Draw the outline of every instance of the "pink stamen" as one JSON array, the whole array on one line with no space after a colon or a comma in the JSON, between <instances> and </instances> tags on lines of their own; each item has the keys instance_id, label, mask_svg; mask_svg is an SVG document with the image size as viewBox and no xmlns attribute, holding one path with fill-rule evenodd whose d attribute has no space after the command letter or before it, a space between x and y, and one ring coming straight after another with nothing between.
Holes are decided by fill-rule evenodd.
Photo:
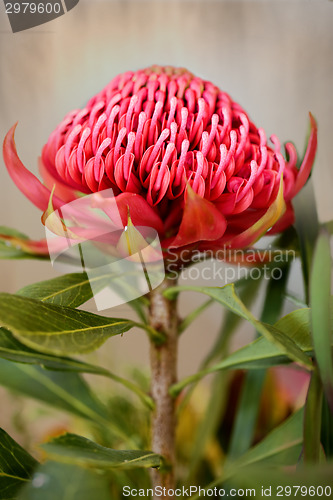
<instances>
[{"instance_id":1,"label":"pink stamen","mask_svg":"<svg viewBox=\"0 0 333 500\"><path fill-rule=\"evenodd\" d=\"M88 115L90 110L88 108L84 108L77 114L72 124L73 128L74 127L78 124L81 124L82 126L82 120Z\"/></svg>"},{"instance_id":2,"label":"pink stamen","mask_svg":"<svg viewBox=\"0 0 333 500\"><path fill-rule=\"evenodd\" d=\"M146 171L150 171L153 164L156 159L164 141L167 139L170 133L169 129L164 129L161 133L154 147L147 163Z\"/></svg>"},{"instance_id":3,"label":"pink stamen","mask_svg":"<svg viewBox=\"0 0 333 500\"><path fill-rule=\"evenodd\" d=\"M175 186L177 186L180 184L183 173L183 170L186 159L186 157L190 144L189 140L186 139L182 141L181 150L181 154L177 168L176 174L175 177Z\"/></svg>"},{"instance_id":4,"label":"pink stamen","mask_svg":"<svg viewBox=\"0 0 333 500\"><path fill-rule=\"evenodd\" d=\"M138 100L138 96L137 95L133 95L131 98L129 106L127 111L126 118L126 124L125 124L127 131L127 133L129 133L131 129L131 121L134 108Z\"/></svg>"},{"instance_id":5,"label":"pink stamen","mask_svg":"<svg viewBox=\"0 0 333 500\"><path fill-rule=\"evenodd\" d=\"M192 141L195 137L200 125L203 121L207 104L203 98L198 99L198 106L199 110L194 124L191 136Z\"/></svg>"},{"instance_id":6,"label":"pink stamen","mask_svg":"<svg viewBox=\"0 0 333 500\"><path fill-rule=\"evenodd\" d=\"M154 134L156 126L157 123L161 115L163 109L163 105L162 102L157 102L155 106L154 112L152 117L151 122L149 129L149 133L148 138L149 143L152 144L154 139Z\"/></svg>"},{"instance_id":7,"label":"pink stamen","mask_svg":"<svg viewBox=\"0 0 333 500\"><path fill-rule=\"evenodd\" d=\"M246 194L249 190L255 181L257 177L257 173L258 167L256 161L252 160L250 164L251 170L250 178L246 181L246 184L243 189L240 190L237 197L237 202L241 200Z\"/></svg>"},{"instance_id":8,"label":"pink stamen","mask_svg":"<svg viewBox=\"0 0 333 500\"><path fill-rule=\"evenodd\" d=\"M280 177L285 168L285 161L281 153L279 152L277 153L276 154L276 158L279 164L279 169L278 173Z\"/></svg>"},{"instance_id":9,"label":"pink stamen","mask_svg":"<svg viewBox=\"0 0 333 500\"><path fill-rule=\"evenodd\" d=\"M94 176L96 181L99 182L100 178L100 172L99 170L101 158L104 151L110 144L111 143L111 139L110 138L106 138L99 147L96 154L94 164Z\"/></svg>"},{"instance_id":10,"label":"pink stamen","mask_svg":"<svg viewBox=\"0 0 333 500\"><path fill-rule=\"evenodd\" d=\"M262 173L266 166L268 157L267 147L265 146L261 146L260 149L261 155L261 159L259 167L257 173L257 177L259 177Z\"/></svg>"},{"instance_id":11,"label":"pink stamen","mask_svg":"<svg viewBox=\"0 0 333 500\"><path fill-rule=\"evenodd\" d=\"M220 145L220 162L217 170L216 171L211 183L211 189L214 189L221 174L224 170L227 164L227 156L228 152L226 147L225 144L221 144L223 145Z\"/></svg>"},{"instance_id":12,"label":"pink stamen","mask_svg":"<svg viewBox=\"0 0 333 500\"><path fill-rule=\"evenodd\" d=\"M176 97L172 97L170 103L170 110L168 119L166 127L167 126L169 129L172 122L173 120L174 122L174 117L178 101Z\"/></svg>"},{"instance_id":13,"label":"pink stamen","mask_svg":"<svg viewBox=\"0 0 333 500\"><path fill-rule=\"evenodd\" d=\"M241 138L236 151L235 158L237 159L241 153L244 149L246 142L248 138L249 130L249 122L247 116L243 113L241 113L239 117L241 118L242 124L239 128Z\"/></svg>"},{"instance_id":14,"label":"pink stamen","mask_svg":"<svg viewBox=\"0 0 333 500\"><path fill-rule=\"evenodd\" d=\"M212 118L211 119L211 129L206 143L203 147L202 150L203 155L206 156L215 138L218 124L219 122L219 118L217 114L213 114Z\"/></svg>"},{"instance_id":15,"label":"pink stamen","mask_svg":"<svg viewBox=\"0 0 333 500\"><path fill-rule=\"evenodd\" d=\"M79 134L81 132L82 126L83 125L76 125L69 135L66 142L65 147L65 158L66 162L68 162L72 147L75 139Z\"/></svg>"},{"instance_id":16,"label":"pink stamen","mask_svg":"<svg viewBox=\"0 0 333 500\"><path fill-rule=\"evenodd\" d=\"M138 126L136 134L135 144L134 149L135 155L137 159L140 157L140 146L142 138L142 134L145 122L146 122L147 118L146 114L142 111L139 116Z\"/></svg>"},{"instance_id":17,"label":"pink stamen","mask_svg":"<svg viewBox=\"0 0 333 500\"><path fill-rule=\"evenodd\" d=\"M196 192L199 185L200 179L201 176L204 168L204 157L202 153L203 152L198 151L196 155L197 165L193 182L192 187L192 189Z\"/></svg>"},{"instance_id":18,"label":"pink stamen","mask_svg":"<svg viewBox=\"0 0 333 500\"><path fill-rule=\"evenodd\" d=\"M200 149L203 155L205 156L206 151L208 148L209 135L207 131L204 131L202 134L202 144Z\"/></svg>"},{"instance_id":19,"label":"pink stamen","mask_svg":"<svg viewBox=\"0 0 333 500\"><path fill-rule=\"evenodd\" d=\"M98 119L92 131L92 149L94 154L96 154L97 144L98 138L100 134L100 130L106 121L107 117L107 116L104 112Z\"/></svg>"},{"instance_id":20,"label":"pink stamen","mask_svg":"<svg viewBox=\"0 0 333 500\"><path fill-rule=\"evenodd\" d=\"M270 139L271 141L274 145L275 149L275 153L280 153L281 145L279 140L277 136L275 135L271 135Z\"/></svg>"},{"instance_id":21,"label":"pink stamen","mask_svg":"<svg viewBox=\"0 0 333 500\"><path fill-rule=\"evenodd\" d=\"M105 105L105 103L104 101L100 101L96 103L91 111L88 124L89 128L93 129L92 128L95 122L95 120L97 113L103 109Z\"/></svg>"},{"instance_id":22,"label":"pink stamen","mask_svg":"<svg viewBox=\"0 0 333 500\"><path fill-rule=\"evenodd\" d=\"M172 122L170 127L171 131L170 140L171 143L175 143L176 139L178 126L177 126L176 122Z\"/></svg>"},{"instance_id":23,"label":"pink stamen","mask_svg":"<svg viewBox=\"0 0 333 500\"><path fill-rule=\"evenodd\" d=\"M237 143L237 134L235 130L231 130L230 133L230 140L231 142L227 157L227 161L225 162L228 164L230 162L231 158L235 156L236 147Z\"/></svg>"},{"instance_id":24,"label":"pink stamen","mask_svg":"<svg viewBox=\"0 0 333 500\"><path fill-rule=\"evenodd\" d=\"M168 168L167 164L175 148L175 146L173 143L169 143L166 149L166 151L161 164L159 170L155 183L154 187L154 191L158 191L160 189L165 170Z\"/></svg>"},{"instance_id":25,"label":"pink stamen","mask_svg":"<svg viewBox=\"0 0 333 500\"><path fill-rule=\"evenodd\" d=\"M267 141L265 132L261 127L260 129L259 127L258 132L260 139L260 146L265 146L267 145Z\"/></svg>"},{"instance_id":26,"label":"pink stamen","mask_svg":"<svg viewBox=\"0 0 333 500\"><path fill-rule=\"evenodd\" d=\"M111 99L107 107L106 111L106 115L109 117L113 110L113 108L121 99L121 95L120 93L116 93ZM119 109L119 104L118 107Z\"/></svg>"},{"instance_id":27,"label":"pink stamen","mask_svg":"<svg viewBox=\"0 0 333 500\"><path fill-rule=\"evenodd\" d=\"M148 92L148 100L150 101L154 101L155 99L155 93L158 88L159 83L158 82L155 78L154 80L150 80L147 84Z\"/></svg>"},{"instance_id":28,"label":"pink stamen","mask_svg":"<svg viewBox=\"0 0 333 500\"><path fill-rule=\"evenodd\" d=\"M287 152L289 157L288 166L289 168L293 168L296 166L297 162L297 154L295 146L291 143L286 143L285 148Z\"/></svg>"},{"instance_id":29,"label":"pink stamen","mask_svg":"<svg viewBox=\"0 0 333 500\"><path fill-rule=\"evenodd\" d=\"M126 136L127 132L126 127L123 127L119 132L117 140L115 145L114 156L114 164L115 164L120 156L120 153L121 145L123 141Z\"/></svg>"},{"instance_id":30,"label":"pink stamen","mask_svg":"<svg viewBox=\"0 0 333 500\"><path fill-rule=\"evenodd\" d=\"M121 106L117 105L115 106L114 106L111 112L107 121L107 137L111 138L112 131L115 118L119 112Z\"/></svg>"},{"instance_id":31,"label":"pink stamen","mask_svg":"<svg viewBox=\"0 0 333 500\"><path fill-rule=\"evenodd\" d=\"M220 136L220 141L221 143L226 133L231 127L232 120L232 116L231 109L228 107L224 106L221 111L223 122L222 130Z\"/></svg>"},{"instance_id":32,"label":"pink stamen","mask_svg":"<svg viewBox=\"0 0 333 500\"><path fill-rule=\"evenodd\" d=\"M87 140L91 133L91 129L88 127L84 129L78 145L77 154L77 161L80 172L82 173L84 169L83 160L84 151L84 146Z\"/></svg>"},{"instance_id":33,"label":"pink stamen","mask_svg":"<svg viewBox=\"0 0 333 500\"><path fill-rule=\"evenodd\" d=\"M131 155L135 140L135 136L136 136L135 132L130 132L128 135L128 139L127 146L125 152L123 165L124 171L124 177L126 181L127 181L129 177L130 161L130 155Z\"/></svg>"},{"instance_id":34,"label":"pink stamen","mask_svg":"<svg viewBox=\"0 0 333 500\"><path fill-rule=\"evenodd\" d=\"M188 109L184 107L181 110L181 120L180 131L186 131L187 122L188 118Z\"/></svg>"}]
</instances>

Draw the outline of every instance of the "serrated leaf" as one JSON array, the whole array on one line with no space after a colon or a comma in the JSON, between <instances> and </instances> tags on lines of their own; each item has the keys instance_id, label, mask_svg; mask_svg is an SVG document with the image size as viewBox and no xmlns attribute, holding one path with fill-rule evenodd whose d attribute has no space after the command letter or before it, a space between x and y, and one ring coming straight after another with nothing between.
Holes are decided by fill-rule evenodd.
<instances>
[{"instance_id":1,"label":"serrated leaf","mask_svg":"<svg viewBox=\"0 0 333 500\"><path fill-rule=\"evenodd\" d=\"M108 318L84 311L58 306L19 296L2 293L0 297L0 324L11 331L20 341L30 347L47 352L62 354L88 352L97 348L111 336L122 334L134 326L134 322L129 320Z\"/></svg>"},{"instance_id":2,"label":"serrated leaf","mask_svg":"<svg viewBox=\"0 0 333 500\"><path fill-rule=\"evenodd\" d=\"M40 365L50 370L56 370L87 373L104 376L121 384L136 394L149 408L153 408L154 404L150 396L144 392L141 388L130 381L123 378L103 368L68 357L57 356L40 352L32 349L22 344L7 330L0 328L0 358L19 363L35 364Z\"/></svg>"},{"instance_id":3,"label":"serrated leaf","mask_svg":"<svg viewBox=\"0 0 333 500\"><path fill-rule=\"evenodd\" d=\"M330 241L328 235L322 230L319 235L315 249L310 282L310 291L311 313L312 336L316 360L327 400L333 414L333 360L331 347L333 328L330 319L332 313L330 301L331 285L331 268Z\"/></svg>"},{"instance_id":4,"label":"serrated leaf","mask_svg":"<svg viewBox=\"0 0 333 500\"><path fill-rule=\"evenodd\" d=\"M290 337L276 328L261 322L254 317L241 301L235 292L234 284L229 284L222 287L199 287L185 286L171 287L165 291L165 295L169 297L181 291L190 290L205 294L209 296L252 324L261 335L274 344L291 359L310 369L312 368L312 364L309 358L304 354Z\"/></svg>"},{"instance_id":5,"label":"serrated leaf","mask_svg":"<svg viewBox=\"0 0 333 500\"><path fill-rule=\"evenodd\" d=\"M17 500L90 500L94 498L101 500L110 500L109 486L106 477L89 470L77 466L52 462L48 462L42 465L36 470L31 482L23 489Z\"/></svg>"},{"instance_id":6,"label":"serrated leaf","mask_svg":"<svg viewBox=\"0 0 333 500\"><path fill-rule=\"evenodd\" d=\"M93 467L99 469L122 468L130 469L131 468L143 468L160 467L162 463L161 457L153 452L136 450L116 450L102 446L90 440L78 435L67 433L45 444L41 445L47 456L53 460L89 467Z\"/></svg>"},{"instance_id":7,"label":"serrated leaf","mask_svg":"<svg viewBox=\"0 0 333 500\"><path fill-rule=\"evenodd\" d=\"M8 500L16 498L18 492L22 487L31 477L34 469L38 466L38 462L3 430L0 427L0 500Z\"/></svg>"}]
</instances>

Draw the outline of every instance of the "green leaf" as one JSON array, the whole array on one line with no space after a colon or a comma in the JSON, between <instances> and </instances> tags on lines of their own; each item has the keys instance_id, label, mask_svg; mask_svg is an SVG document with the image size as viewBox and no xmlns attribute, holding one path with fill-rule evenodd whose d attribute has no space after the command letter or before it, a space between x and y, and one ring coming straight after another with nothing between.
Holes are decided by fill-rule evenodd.
<instances>
[{"instance_id":1,"label":"green leaf","mask_svg":"<svg viewBox=\"0 0 333 500\"><path fill-rule=\"evenodd\" d=\"M294 414L271 432L259 443L229 465L229 472L234 469L243 466L263 462L267 465L269 464L280 465L290 465L295 464L299 456L302 447L303 439L302 427L304 410L302 409Z\"/></svg>"},{"instance_id":2,"label":"green leaf","mask_svg":"<svg viewBox=\"0 0 333 500\"><path fill-rule=\"evenodd\" d=\"M133 442L130 436L125 433L122 426L114 423L110 418L109 412L105 405L101 403L93 393L88 385L80 375L76 373L45 370L41 367L23 364L19 364L8 361L4 359L0 359L0 385L1 385L26 397L30 397L51 406L68 412L78 416L104 428L112 433L117 439L121 439L127 446L134 447Z\"/></svg>"},{"instance_id":3,"label":"green leaf","mask_svg":"<svg viewBox=\"0 0 333 500\"><path fill-rule=\"evenodd\" d=\"M320 441L321 435L321 427L322 407L323 393L322 386L317 369L315 369L312 374L307 396L304 415L304 462L319 462L321 449L321 445Z\"/></svg>"},{"instance_id":4,"label":"green leaf","mask_svg":"<svg viewBox=\"0 0 333 500\"><path fill-rule=\"evenodd\" d=\"M90 500L95 498L99 500L110 500L109 486L106 477L93 471L72 465L50 462L45 463L36 470L31 482L24 488L18 498L20 500Z\"/></svg>"},{"instance_id":5,"label":"green leaf","mask_svg":"<svg viewBox=\"0 0 333 500\"><path fill-rule=\"evenodd\" d=\"M330 320L331 308L330 300L331 286L331 266L330 243L327 233L323 229L319 235L315 250L310 285L311 314L312 334L315 355L321 379L323 384L326 397L333 414L333 361L331 345L333 328Z\"/></svg>"},{"instance_id":6,"label":"green leaf","mask_svg":"<svg viewBox=\"0 0 333 500\"><path fill-rule=\"evenodd\" d=\"M235 458L246 452L251 446L258 416L262 390L266 376L266 369L246 373L242 388L237 410L235 421L233 425L231 440L229 449L228 458ZM281 267L281 278L277 280L271 277L267 285L263 310L260 318L261 322L272 324L277 322L282 310L284 300L283 296L286 288L290 269L290 265Z\"/></svg>"},{"instance_id":7,"label":"green leaf","mask_svg":"<svg viewBox=\"0 0 333 500\"><path fill-rule=\"evenodd\" d=\"M208 442L215 434L218 430L227 402L227 391L230 380L224 373L217 373L210 390L211 395L203 419L200 423L194 438L193 446L191 452L188 474L186 485L195 484L195 479Z\"/></svg>"},{"instance_id":8,"label":"green leaf","mask_svg":"<svg viewBox=\"0 0 333 500\"><path fill-rule=\"evenodd\" d=\"M73 434L67 433L45 444L41 445L47 456L53 460L89 467L101 469L118 468L132 469L130 468L143 468L160 467L162 464L162 458L158 455L150 451L130 450L116 450L102 446L81 436Z\"/></svg>"},{"instance_id":9,"label":"green leaf","mask_svg":"<svg viewBox=\"0 0 333 500\"><path fill-rule=\"evenodd\" d=\"M247 491L247 496L260 499L267 498L304 498L308 499L315 498L330 498L332 493L333 463L325 464L306 466L299 466L294 470L287 470L283 468L268 467L264 465L259 466L253 466L240 469L228 482L228 486L235 487L239 490ZM264 489L266 495L262 494Z\"/></svg>"},{"instance_id":10,"label":"green leaf","mask_svg":"<svg viewBox=\"0 0 333 500\"><path fill-rule=\"evenodd\" d=\"M3 328L0 328L0 357L12 361L20 363L37 364L51 370L56 370L80 372L90 373L103 375L107 375L107 370L72 358L57 356L40 352L32 349L19 342L9 331Z\"/></svg>"},{"instance_id":11,"label":"green leaf","mask_svg":"<svg viewBox=\"0 0 333 500\"><path fill-rule=\"evenodd\" d=\"M70 412L93 421L106 422L108 418L108 413L106 408L93 395L85 381L77 373L72 373L56 371L47 371L37 366L13 363L4 359L0 359L0 384L25 396L33 398L50 405Z\"/></svg>"},{"instance_id":12,"label":"green leaf","mask_svg":"<svg viewBox=\"0 0 333 500\"><path fill-rule=\"evenodd\" d=\"M115 319L101 316L88 312L41 302L34 299L1 293L0 298L0 324L11 331L20 341L30 347L49 352L61 354L88 352L97 348L110 337L127 331L136 324L132 321L119 318Z\"/></svg>"},{"instance_id":13,"label":"green leaf","mask_svg":"<svg viewBox=\"0 0 333 500\"><path fill-rule=\"evenodd\" d=\"M223 477L219 478L204 488L209 489L219 485L230 478L238 475L243 468L260 464L260 466L282 466L293 465L296 463L301 451L303 438L302 433L303 409L301 409L286 420L271 432L259 443L233 462L229 462L225 467ZM196 494L190 500L196 500L200 497Z\"/></svg>"},{"instance_id":14,"label":"green leaf","mask_svg":"<svg viewBox=\"0 0 333 500\"><path fill-rule=\"evenodd\" d=\"M198 287L184 286L172 287L165 291L166 296L171 297L176 293L186 290L191 290L206 294L252 324L260 334L279 347L281 351L285 353L289 358L305 366L309 369L313 368L310 360L288 336L276 328L265 324L256 319L241 301L235 293L234 284L230 284L223 287Z\"/></svg>"},{"instance_id":15,"label":"green leaf","mask_svg":"<svg viewBox=\"0 0 333 500\"><path fill-rule=\"evenodd\" d=\"M333 235L333 220L330 221L325 223L324 225L329 233L332 235Z\"/></svg>"},{"instance_id":16,"label":"green leaf","mask_svg":"<svg viewBox=\"0 0 333 500\"><path fill-rule=\"evenodd\" d=\"M9 500L15 498L21 487L31 478L33 471L39 463L2 429L0 427L0 500Z\"/></svg>"},{"instance_id":17,"label":"green leaf","mask_svg":"<svg viewBox=\"0 0 333 500\"><path fill-rule=\"evenodd\" d=\"M257 369L290 363L291 361L280 348L270 342L265 338L262 337L254 341L239 349L220 362L196 373L184 379L171 387L170 392L173 396L178 395L185 386L198 380L210 373L226 369ZM303 353L313 354L313 348L310 331L310 313L308 308L294 311L285 316L275 324L275 328L289 336ZM333 307L331 310L331 323L333 326ZM331 302L333 305L333 297L331 297ZM265 327L271 328L270 324Z\"/></svg>"},{"instance_id":18,"label":"green leaf","mask_svg":"<svg viewBox=\"0 0 333 500\"><path fill-rule=\"evenodd\" d=\"M231 337L238 326L244 319L232 311L228 309L225 313L218 337L210 352L203 363L203 367L206 367L212 361L218 358L225 357L225 353ZM250 277L243 278L235 282L235 289L242 302L249 308L255 299L263 278L264 274L262 274L260 279L255 280Z\"/></svg>"},{"instance_id":19,"label":"green leaf","mask_svg":"<svg viewBox=\"0 0 333 500\"><path fill-rule=\"evenodd\" d=\"M179 335L185 331L196 319L203 311L213 303L213 299L209 299L209 300L205 302L186 316L179 325L178 330Z\"/></svg>"},{"instance_id":20,"label":"green leaf","mask_svg":"<svg viewBox=\"0 0 333 500\"><path fill-rule=\"evenodd\" d=\"M109 273L102 274L98 268L96 272L90 271L89 279L85 272L69 274L33 284L27 286L18 291L16 294L49 303L75 308L83 304L93 297L91 285L93 283L94 293L97 293L111 284L114 279L119 292L119 279L121 282L122 276ZM145 297L140 297L131 301L127 302L137 314L143 323L147 322L144 310L145 301Z\"/></svg>"},{"instance_id":21,"label":"green leaf","mask_svg":"<svg viewBox=\"0 0 333 500\"><path fill-rule=\"evenodd\" d=\"M53 279L40 282L27 286L18 291L17 294L26 297L61 306L76 308L93 297L90 281L86 273L74 273L57 277ZM101 291L106 286L107 286L111 278L111 274L107 275L100 275L95 277L95 286L99 286Z\"/></svg>"},{"instance_id":22,"label":"green leaf","mask_svg":"<svg viewBox=\"0 0 333 500\"><path fill-rule=\"evenodd\" d=\"M0 359L0 385L1 385L26 397L30 397L41 402L81 417L110 431L115 437L120 439L129 446L134 446L130 437L126 435L121 426L114 424L110 419L108 410L94 395L85 381L77 373L48 371L36 366L13 363L4 359Z\"/></svg>"},{"instance_id":23,"label":"green leaf","mask_svg":"<svg viewBox=\"0 0 333 500\"><path fill-rule=\"evenodd\" d=\"M203 418L198 427L194 440L189 466L189 471L186 484L189 485L193 484L198 471L204 452L206 445L214 435L221 421L225 408L227 393L227 388L229 381L224 373L217 373L212 385L210 398ZM241 318L228 309L225 313L217 340L201 366L203 369L214 359L218 358L223 359L228 351L229 343L232 335L242 318ZM249 307L256 295L256 293L261 284L261 280L254 280L250 276L236 281L235 286L243 302ZM183 399L184 403L190 395L190 390ZM209 299L205 304L209 303L214 299Z\"/></svg>"},{"instance_id":24,"label":"green leaf","mask_svg":"<svg viewBox=\"0 0 333 500\"><path fill-rule=\"evenodd\" d=\"M332 416L326 399L324 396L323 400L322 413L321 437L321 441L325 455L328 460L332 460L333 456L333 421Z\"/></svg>"},{"instance_id":25,"label":"green leaf","mask_svg":"<svg viewBox=\"0 0 333 500\"><path fill-rule=\"evenodd\" d=\"M26 286L17 292L16 294L49 303L74 308L78 307L93 297L91 283L94 287L94 293L97 293L111 284L113 279L117 280L121 279L121 277L111 273L107 273L101 274L99 268L94 274L91 270L89 277L85 272L69 274L58 277ZM128 302L138 315L142 321L146 322L146 319L143 308L145 298L141 297ZM118 280L117 286L119 287Z\"/></svg>"},{"instance_id":26,"label":"green leaf","mask_svg":"<svg viewBox=\"0 0 333 500\"><path fill-rule=\"evenodd\" d=\"M306 303L309 304L309 288L310 274L313 256L313 252L319 229L318 215L317 215L314 191L312 183L308 183L301 191L294 201L294 205L296 217L295 225L298 235L301 254L301 259L304 285L305 287Z\"/></svg>"},{"instance_id":27,"label":"green leaf","mask_svg":"<svg viewBox=\"0 0 333 500\"><path fill-rule=\"evenodd\" d=\"M101 367L80 361L72 358L57 356L36 351L22 344L7 330L0 328L0 357L12 361L20 363L37 364L51 370L56 370L88 373L105 376L116 382L121 384L136 394L142 401L146 405L152 409L154 405L152 398L147 394L137 385Z\"/></svg>"}]
</instances>

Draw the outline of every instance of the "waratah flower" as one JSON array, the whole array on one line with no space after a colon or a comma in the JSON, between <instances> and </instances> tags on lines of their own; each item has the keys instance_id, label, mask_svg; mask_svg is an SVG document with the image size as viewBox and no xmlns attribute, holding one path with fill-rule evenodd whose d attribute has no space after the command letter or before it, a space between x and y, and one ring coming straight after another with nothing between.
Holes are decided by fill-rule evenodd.
<instances>
[{"instance_id":1,"label":"waratah flower","mask_svg":"<svg viewBox=\"0 0 333 500\"><path fill-rule=\"evenodd\" d=\"M310 113L311 132L303 161L298 169L296 150L292 143L285 144L286 158L282 154L279 139L273 135L269 145L264 130L255 126L241 106L211 82L203 80L182 68L154 66L143 70L118 75L82 109L71 111L52 133L43 149L40 161L40 170L44 184L25 168L18 156L14 140L15 125L7 134L3 147L4 160L10 175L21 191L41 210L47 210L51 191L55 187L52 203L57 208L81 195L112 188L124 226L129 214L134 226L148 226L158 231L164 249L194 248L204 250L224 247L239 248L247 247L269 230L279 232L293 223L292 199L307 181L313 163L317 144L317 125ZM45 246L31 243L31 251L45 251Z\"/></svg>"}]
</instances>

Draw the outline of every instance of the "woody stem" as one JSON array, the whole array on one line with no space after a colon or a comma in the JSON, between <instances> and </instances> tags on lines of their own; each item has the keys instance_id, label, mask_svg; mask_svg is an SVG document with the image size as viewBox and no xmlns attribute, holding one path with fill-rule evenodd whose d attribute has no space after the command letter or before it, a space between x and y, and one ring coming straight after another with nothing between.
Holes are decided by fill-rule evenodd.
<instances>
[{"instance_id":1,"label":"woody stem","mask_svg":"<svg viewBox=\"0 0 333 500\"><path fill-rule=\"evenodd\" d=\"M150 292L150 308L149 312L150 324L154 329L165 335L165 341L161 344L151 343L150 354L151 376L151 393L155 404L155 408L152 418L152 450L165 458L167 466L164 471L153 469L151 475L153 487L159 486L167 490L175 488L175 429L176 425L175 408L175 402L169 393L169 387L177 381L177 367L178 321L176 300L169 300L162 294L167 288L175 285L177 280L174 278L166 277L159 287ZM166 492L161 498L171 498Z\"/></svg>"}]
</instances>

